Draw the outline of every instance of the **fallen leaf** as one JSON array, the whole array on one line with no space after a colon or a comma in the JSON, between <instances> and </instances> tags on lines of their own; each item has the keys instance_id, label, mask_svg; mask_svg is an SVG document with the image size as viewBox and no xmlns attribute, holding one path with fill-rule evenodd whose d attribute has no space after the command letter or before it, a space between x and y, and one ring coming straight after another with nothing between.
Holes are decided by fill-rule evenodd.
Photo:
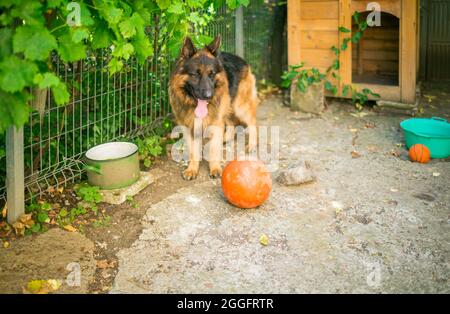
<instances>
[{"instance_id":1,"label":"fallen leaf","mask_svg":"<svg viewBox=\"0 0 450 314\"><path fill-rule=\"evenodd\" d=\"M433 177L439 177L440 175L440 173L438 172L434 172L433 175Z\"/></svg>"},{"instance_id":2,"label":"fallen leaf","mask_svg":"<svg viewBox=\"0 0 450 314\"><path fill-rule=\"evenodd\" d=\"M351 154L352 158L357 159L355 158L360 158L361 156L358 152L354 151L352 151Z\"/></svg>"},{"instance_id":3,"label":"fallen leaf","mask_svg":"<svg viewBox=\"0 0 450 314\"><path fill-rule=\"evenodd\" d=\"M26 223L30 220L32 220L32 214L24 214L19 217L19 221L25 224Z\"/></svg>"},{"instance_id":4,"label":"fallen leaf","mask_svg":"<svg viewBox=\"0 0 450 314\"><path fill-rule=\"evenodd\" d=\"M98 260L96 263L97 268L104 269L109 267L109 264L107 260L105 259L103 260Z\"/></svg>"},{"instance_id":5,"label":"fallen leaf","mask_svg":"<svg viewBox=\"0 0 450 314\"><path fill-rule=\"evenodd\" d=\"M97 241L95 242L97 246L98 246L102 249L107 249L107 243L105 242L101 242Z\"/></svg>"},{"instance_id":6,"label":"fallen leaf","mask_svg":"<svg viewBox=\"0 0 450 314\"><path fill-rule=\"evenodd\" d=\"M267 246L269 242L269 239L267 235L263 234L262 234L259 239L260 244L264 246Z\"/></svg>"},{"instance_id":7,"label":"fallen leaf","mask_svg":"<svg viewBox=\"0 0 450 314\"><path fill-rule=\"evenodd\" d=\"M436 100L436 96L430 95L424 95L424 99L425 97L430 104L435 98Z\"/></svg>"},{"instance_id":8,"label":"fallen leaf","mask_svg":"<svg viewBox=\"0 0 450 314\"><path fill-rule=\"evenodd\" d=\"M78 230L71 225L66 225L62 227L67 231L71 232L75 232Z\"/></svg>"},{"instance_id":9,"label":"fallen leaf","mask_svg":"<svg viewBox=\"0 0 450 314\"><path fill-rule=\"evenodd\" d=\"M390 151L390 154L395 157L400 157L401 155L401 151L393 149L393 150Z\"/></svg>"},{"instance_id":10,"label":"fallen leaf","mask_svg":"<svg viewBox=\"0 0 450 314\"><path fill-rule=\"evenodd\" d=\"M25 225L22 223L18 221L16 222L12 225L16 234L16 235L20 235L23 236L25 232Z\"/></svg>"},{"instance_id":11,"label":"fallen leaf","mask_svg":"<svg viewBox=\"0 0 450 314\"><path fill-rule=\"evenodd\" d=\"M354 128L350 128L350 130L349 128L350 132L354 133L358 132L358 129Z\"/></svg>"},{"instance_id":12,"label":"fallen leaf","mask_svg":"<svg viewBox=\"0 0 450 314\"><path fill-rule=\"evenodd\" d=\"M360 112L356 113L350 113L351 116L359 118L362 118L368 115L368 113L364 112Z\"/></svg>"},{"instance_id":13,"label":"fallen leaf","mask_svg":"<svg viewBox=\"0 0 450 314\"><path fill-rule=\"evenodd\" d=\"M61 205L59 203L56 203L52 204L52 209L55 209L56 210L61 208Z\"/></svg>"},{"instance_id":14,"label":"fallen leaf","mask_svg":"<svg viewBox=\"0 0 450 314\"><path fill-rule=\"evenodd\" d=\"M7 241L3 241L3 248L8 248L10 245L11 244Z\"/></svg>"},{"instance_id":15,"label":"fallen leaf","mask_svg":"<svg viewBox=\"0 0 450 314\"><path fill-rule=\"evenodd\" d=\"M32 227L34 224L34 222L32 218L32 214L25 214L21 215L16 223L21 223L20 227L23 227L28 229Z\"/></svg>"},{"instance_id":16,"label":"fallen leaf","mask_svg":"<svg viewBox=\"0 0 450 314\"><path fill-rule=\"evenodd\" d=\"M2 217L5 218L6 218L7 214L7 205L6 203L2 210Z\"/></svg>"},{"instance_id":17,"label":"fallen leaf","mask_svg":"<svg viewBox=\"0 0 450 314\"><path fill-rule=\"evenodd\" d=\"M29 282L28 282L27 286L22 289L24 294L47 294L51 292L53 292L57 290L61 287L61 280L49 279L47 280L33 280Z\"/></svg>"},{"instance_id":18,"label":"fallen leaf","mask_svg":"<svg viewBox=\"0 0 450 314\"><path fill-rule=\"evenodd\" d=\"M47 192L51 194L55 192L55 188L52 186L51 186L47 188Z\"/></svg>"},{"instance_id":19,"label":"fallen leaf","mask_svg":"<svg viewBox=\"0 0 450 314\"><path fill-rule=\"evenodd\" d=\"M63 193L64 189L64 187L60 187L56 190L60 193Z\"/></svg>"}]
</instances>

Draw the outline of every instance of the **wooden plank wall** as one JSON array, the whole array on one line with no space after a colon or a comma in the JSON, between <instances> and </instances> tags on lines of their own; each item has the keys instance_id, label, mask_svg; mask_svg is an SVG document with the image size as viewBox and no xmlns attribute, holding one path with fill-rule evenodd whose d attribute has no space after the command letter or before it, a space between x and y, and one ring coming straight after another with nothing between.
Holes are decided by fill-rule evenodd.
<instances>
[{"instance_id":1,"label":"wooden plank wall","mask_svg":"<svg viewBox=\"0 0 450 314\"><path fill-rule=\"evenodd\" d=\"M300 16L299 31L300 47L300 53L300 57L299 61L305 62L307 66L314 66L324 72L331 64L335 57L330 49L333 45L338 47L339 41L339 34L338 30L339 22L339 0L295 0L290 2L298 2L300 6Z\"/></svg>"}]
</instances>

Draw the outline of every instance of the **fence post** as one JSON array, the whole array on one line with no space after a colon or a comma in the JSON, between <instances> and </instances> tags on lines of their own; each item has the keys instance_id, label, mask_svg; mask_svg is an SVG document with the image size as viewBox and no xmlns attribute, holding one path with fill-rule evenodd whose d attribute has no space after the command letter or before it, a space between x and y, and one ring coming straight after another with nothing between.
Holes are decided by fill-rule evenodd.
<instances>
[{"instance_id":1,"label":"fence post","mask_svg":"<svg viewBox=\"0 0 450 314\"><path fill-rule=\"evenodd\" d=\"M235 28L235 37L236 55L241 56L239 57L244 58L244 24L243 7L239 6L236 11Z\"/></svg>"},{"instance_id":2,"label":"fence post","mask_svg":"<svg viewBox=\"0 0 450 314\"><path fill-rule=\"evenodd\" d=\"M10 126L6 132L6 156L7 172L6 174L7 178L6 182L7 200L8 211L7 212L7 219L8 223L13 224L24 212L24 164L23 127L18 128L15 126Z\"/></svg>"}]
</instances>

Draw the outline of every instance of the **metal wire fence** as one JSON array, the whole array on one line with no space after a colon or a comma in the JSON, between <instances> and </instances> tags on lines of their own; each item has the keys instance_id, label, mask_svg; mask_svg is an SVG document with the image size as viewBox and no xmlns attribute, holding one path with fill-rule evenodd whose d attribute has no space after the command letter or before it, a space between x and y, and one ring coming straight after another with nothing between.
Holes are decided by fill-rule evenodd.
<instances>
[{"instance_id":1,"label":"metal wire fence","mask_svg":"<svg viewBox=\"0 0 450 314\"><path fill-rule=\"evenodd\" d=\"M85 60L66 65L54 56L53 62L56 73L65 81L71 94L71 101L65 106L56 106L48 90L34 93L35 99L29 121L24 127L25 193L26 201L41 194L50 187L57 188L82 179L84 173L81 161L84 154L87 150L97 144L124 139L131 140L149 132L170 113L167 91L169 77L173 61L165 51L156 48L153 55L141 66L134 58L126 62L122 71L111 76L106 69L110 56L107 50L91 52ZM275 0L252 0L250 5L244 12L244 20L245 56L252 66L258 78L264 78L267 73L268 58L267 47L271 24L269 6ZM236 49L235 34L235 13L224 6L219 9L216 18L205 29L205 33L210 36L221 34L223 39L222 50L234 53ZM0 205L6 201L6 166L5 137L0 135ZM149 36L155 36L156 28L149 31Z\"/></svg>"}]
</instances>

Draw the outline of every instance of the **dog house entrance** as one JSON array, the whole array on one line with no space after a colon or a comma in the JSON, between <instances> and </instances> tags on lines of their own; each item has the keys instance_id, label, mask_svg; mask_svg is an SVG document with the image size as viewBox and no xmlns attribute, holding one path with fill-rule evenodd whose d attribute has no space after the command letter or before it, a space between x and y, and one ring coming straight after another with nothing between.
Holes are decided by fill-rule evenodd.
<instances>
[{"instance_id":1,"label":"dog house entrance","mask_svg":"<svg viewBox=\"0 0 450 314\"><path fill-rule=\"evenodd\" d=\"M358 83L382 85L399 86L399 32L400 34L399 20L396 16L382 12L381 17L381 26L369 27L366 29L362 38L358 43L352 46L352 79L353 83ZM370 12L361 13L361 18L366 19ZM357 32L357 27L354 23L353 28L353 33Z\"/></svg>"}]
</instances>

